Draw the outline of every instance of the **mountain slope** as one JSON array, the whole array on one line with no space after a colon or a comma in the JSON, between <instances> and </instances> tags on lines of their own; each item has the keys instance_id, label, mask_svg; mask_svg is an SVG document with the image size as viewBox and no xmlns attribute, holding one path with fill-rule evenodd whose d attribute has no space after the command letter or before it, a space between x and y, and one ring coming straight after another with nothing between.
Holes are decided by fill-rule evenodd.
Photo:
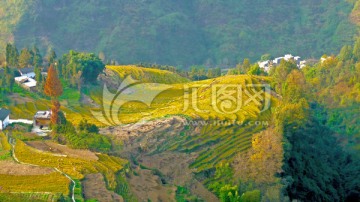
<instances>
[{"instance_id":1,"label":"mountain slope","mask_svg":"<svg viewBox=\"0 0 360 202\"><path fill-rule=\"evenodd\" d=\"M115 59L122 64L144 62L178 65L202 64L223 65L235 64L246 57L257 60L263 53L269 53L275 56L289 52L306 57L318 57L325 53L336 53L342 45L351 43L356 30L355 25L351 24L349 18L354 2L350 3L342 0L316 1L307 0L299 2L292 2L284 0L277 0L269 2L264 0L248 1L221 0L204 1L200 0L190 1L171 1L161 0L145 1L141 0L93 1L75 1L65 0L55 1L35 0L27 1L17 0L18 3L11 7L13 1L2 2L4 8L10 7L15 14L0 19L0 25L3 30L9 30L6 35L1 35L1 42L13 41L20 47L27 46L34 43L41 45L43 52L49 47L54 47L59 53L63 53L70 49L94 52L104 52L107 59ZM8 14L8 10L3 9L3 13Z\"/></svg>"}]
</instances>

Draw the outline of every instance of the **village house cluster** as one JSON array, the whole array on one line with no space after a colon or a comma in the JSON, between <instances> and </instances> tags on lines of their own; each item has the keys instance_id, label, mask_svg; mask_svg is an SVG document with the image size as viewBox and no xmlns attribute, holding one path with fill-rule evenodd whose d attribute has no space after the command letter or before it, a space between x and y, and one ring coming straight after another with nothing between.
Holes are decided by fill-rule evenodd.
<instances>
[{"instance_id":1,"label":"village house cluster","mask_svg":"<svg viewBox=\"0 0 360 202\"><path fill-rule=\"evenodd\" d=\"M32 132L33 132L41 136L44 136L49 131L49 127L51 122L51 111L40 111L36 112L34 116L32 122L31 120L17 119L10 119L10 117L11 111L7 109L1 108L0 109L0 131L4 130L9 125L13 123L22 123L31 124L33 125Z\"/></svg>"},{"instance_id":2,"label":"village house cluster","mask_svg":"<svg viewBox=\"0 0 360 202\"><path fill-rule=\"evenodd\" d=\"M33 92L36 91L36 88L38 81L35 80L35 76L36 76L34 69L34 67L25 67L27 68L22 68L18 69L18 71L20 74L20 76L16 77L15 78L15 82L25 89L26 89ZM45 72L41 72L42 75L45 76L48 74Z\"/></svg>"},{"instance_id":3,"label":"village house cluster","mask_svg":"<svg viewBox=\"0 0 360 202\"><path fill-rule=\"evenodd\" d=\"M294 56L290 54L286 54L286 55L282 57L278 57L272 60L269 60L258 62L259 67L264 69L265 72L269 72L271 67L279 65L282 59L283 60L288 61L293 60L297 65L299 69L303 68L306 64L306 62L305 60L301 60L301 57L297 56Z\"/></svg>"}]
</instances>

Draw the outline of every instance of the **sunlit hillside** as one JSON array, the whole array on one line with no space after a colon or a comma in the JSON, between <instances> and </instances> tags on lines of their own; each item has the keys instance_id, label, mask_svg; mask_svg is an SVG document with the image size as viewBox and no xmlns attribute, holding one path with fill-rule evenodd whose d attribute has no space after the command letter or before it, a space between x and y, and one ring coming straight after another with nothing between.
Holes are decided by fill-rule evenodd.
<instances>
[{"instance_id":1,"label":"sunlit hillside","mask_svg":"<svg viewBox=\"0 0 360 202\"><path fill-rule=\"evenodd\" d=\"M109 66L109 64L106 68L114 71L117 72L120 77L121 80L125 79L127 76L131 76L134 79L138 80L142 82L160 83L169 84L182 83L189 82L189 80L178 75L174 73L168 71L156 69L139 67L134 65L120 66Z\"/></svg>"},{"instance_id":2,"label":"sunlit hillside","mask_svg":"<svg viewBox=\"0 0 360 202\"><path fill-rule=\"evenodd\" d=\"M230 76L225 76L214 79L177 84L187 80L175 74L159 70L147 68L136 68L132 66L109 66L108 68L117 71L121 78L125 78L128 74L142 82L132 85L133 94L138 94L139 98L135 96L134 100L125 103L121 106L118 114L119 120L123 123L130 123L142 120L148 120L156 118L160 118L169 115L185 115L195 119L200 118L206 120L226 120L243 122L244 121L258 118L262 110L269 104L268 108L277 103L270 94L270 91L262 94L264 100L260 100L256 101L249 99L250 96L258 91L264 90L261 85L262 81L269 80L265 77L261 77L244 75ZM233 94L223 100L216 100L212 95L213 91L216 87L221 85L228 86L234 90L236 94ZM102 98L102 91L92 91L90 97L97 101L99 105L110 105L115 100ZM156 95L149 106L140 100L149 95ZM149 85L149 82L156 82L169 84L166 86ZM231 101L232 96L241 96L241 100ZM224 106L228 112L232 110L236 113L222 113ZM117 99L121 99L121 92ZM268 103L263 102L266 98ZM234 109L239 106L239 110ZM237 88L241 91L236 92ZM113 97L116 97L114 92Z\"/></svg>"}]
</instances>

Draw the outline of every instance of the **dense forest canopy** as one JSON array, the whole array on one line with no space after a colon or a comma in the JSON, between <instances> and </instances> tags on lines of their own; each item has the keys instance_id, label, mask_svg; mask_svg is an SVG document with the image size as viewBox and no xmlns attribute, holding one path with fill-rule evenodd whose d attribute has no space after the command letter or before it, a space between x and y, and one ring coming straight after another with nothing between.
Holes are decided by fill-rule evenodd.
<instances>
[{"instance_id":1,"label":"dense forest canopy","mask_svg":"<svg viewBox=\"0 0 360 202\"><path fill-rule=\"evenodd\" d=\"M305 58L318 57L325 53L337 53L344 44L351 44L356 30L355 25L351 23L350 19L356 19L356 15L349 16L354 6L355 1L335 0L324 1L316 0L293 1L281 0L267 1L263 0L247 1L243 0L239 1L231 0L222 1L218 0L205 1L201 0L170 1L166 0L117 0L91 1L49 0L5 0L0 3L0 27L3 32L0 36L4 47L7 42L13 42L20 47L35 44L40 47L43 55L51 46L60 54L66 53L70 49L81 51L100 53L108 60L116 60L122 64L145 62L183 66L198 64L205 64L213 66L225 66L237 64L247 57L254 61L266 53L276 56L288 53L299 55Z\"/></svg>"}]
</instances>

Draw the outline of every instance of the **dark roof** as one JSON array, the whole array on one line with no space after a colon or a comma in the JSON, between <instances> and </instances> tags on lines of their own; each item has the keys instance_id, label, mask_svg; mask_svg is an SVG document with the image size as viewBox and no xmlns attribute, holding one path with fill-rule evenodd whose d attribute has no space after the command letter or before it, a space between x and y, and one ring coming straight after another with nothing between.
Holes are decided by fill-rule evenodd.
<instances>
[{"instance_id":1,"label":"dark roof","mask_svg":"<svg viewBox=\"0 0 360 202\"><path fill-rule=\"evenodd\" d=\"M23 74L27 74L33 72L34 72L34 67L26 67L28 68L23 68L19 69L19 72Z\"/></svg>"},{"instance_id":2,"label":"dark roof","mask_svg":"<svg viewBox=\"0 0 360 202\"><path fill-rule=\"evenodd\" d=\"M0 68L0 75L4 74L4 69L2 68Z\"/></svg>"},{"instance_id":3,"label":"dark roof","mask_svg":"<svg viewBox=\"0 0 360 202\"><path fill-rule=\"evenodd\" d=\"M6 109L0 108L0 120L3 120L1 121L6 120L4 119L10 115L10 111Z\"/></svg>"}]
</instances>

